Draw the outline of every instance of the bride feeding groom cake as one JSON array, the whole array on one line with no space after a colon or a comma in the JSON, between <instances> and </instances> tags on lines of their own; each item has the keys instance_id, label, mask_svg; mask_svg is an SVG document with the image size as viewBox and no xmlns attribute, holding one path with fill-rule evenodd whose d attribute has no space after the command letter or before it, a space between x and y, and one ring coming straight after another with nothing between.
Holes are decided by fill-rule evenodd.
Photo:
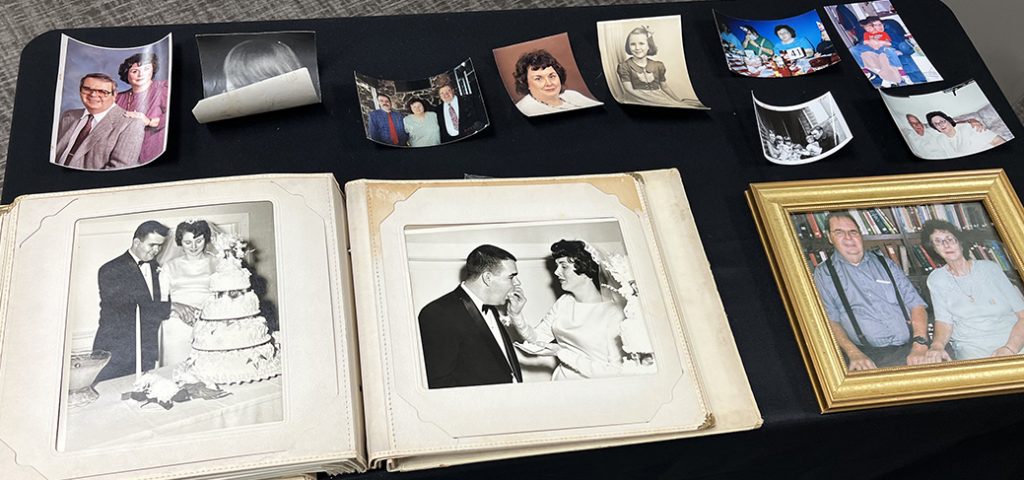
<instances>
[{"instance_id":1,"label":"bride feeding groom cake","mask_svg":"<svg viewBox=\"0 0 1024 480\"><path fill-rule=\"evenodd\" d=\"M482 244L471 251L465 261L465 279L454 290L427 304L419 313L419 325L429 388L434 388L523 382L523 368L515 350L519 349L527 357L553 357L557 362L548 379L555 380L607 377L654 371L654 360L639 303L639 297L625 255L605 255L582 240L561 240L552 244L550 258L555 264L554 275L562 293L539 321L530 322L523 313L527 300L520 277L516 257L501 247ZM514 336L523 342L513 342Z\"/></svg>"}]
</instances>

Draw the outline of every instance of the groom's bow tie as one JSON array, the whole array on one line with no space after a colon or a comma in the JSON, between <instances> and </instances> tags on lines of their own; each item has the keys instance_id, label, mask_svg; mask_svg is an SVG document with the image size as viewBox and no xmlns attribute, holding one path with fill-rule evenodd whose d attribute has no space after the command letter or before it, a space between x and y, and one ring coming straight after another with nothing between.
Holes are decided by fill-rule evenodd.
<instances>
[{"instance_id":1,"label":"groom's bow tie","mask_svg":"<svg viewBox=\"0 0 1024 480\"><path fill-rule=\"evenodd\" d=\"M482 310L485 315L490 312L493 312L495 318L500 318L500 315L496 306L494 305L485 305L487 304L483 305Z\"/></svg>"},{"instance_id":2,"label":"groom's bow tie","mask_svg":"<svg viewBox=\"0 0 1024 480\"><path fill-rule=\"evenodd\" d=\"M143 265L148 264L152 265L155 264L155 260L138 260L137 263L140 267Z\"/></svg>"}]
</instances>

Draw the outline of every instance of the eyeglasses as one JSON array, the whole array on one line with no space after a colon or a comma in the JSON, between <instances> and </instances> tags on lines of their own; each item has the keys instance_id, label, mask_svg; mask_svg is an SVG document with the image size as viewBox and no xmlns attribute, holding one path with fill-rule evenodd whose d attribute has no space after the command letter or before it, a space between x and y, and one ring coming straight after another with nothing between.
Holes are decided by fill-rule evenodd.
<instances>
[{"instance_id":1,"label":"eyeglasses","mask_svg":"<svg viewBox=\"0 0 1024 480\"><path fill-rule=\"evenodd\" d=\"M947 236L942 238L936 238L932 239L932 244L937 247L942 246L952 246L960 244L958 240L955 236Z\"/></svg>"},{"instance_id":2,"label":"eyeglasses","mask_svg":"<svg viewBox=\"0 0 1024 480\"><path fill-rule=\"evenodd\" d=\"M859 230L841 230L838 229L830 231L833 237L838 239L851 238L860 238L862 235Z\"/></svg>"},{"instance_id":3,"label":"eyeglasses","mask_svg":"<svg viewBox=\"0 0 1024 480\"><path fill-rule=\"evenodd\" d=\"M92 94L96 94L102 98L106 98L114 93L112 91L97 89L89 88L91 87L81 86L80 89L80 93L87 96Z\"/></svg>"}]
</instances>

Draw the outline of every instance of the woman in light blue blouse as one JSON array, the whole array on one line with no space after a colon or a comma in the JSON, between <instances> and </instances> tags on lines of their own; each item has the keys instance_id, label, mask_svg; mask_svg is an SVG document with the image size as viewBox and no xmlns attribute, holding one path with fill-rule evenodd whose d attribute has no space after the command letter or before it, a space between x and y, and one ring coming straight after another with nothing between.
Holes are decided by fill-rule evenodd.
<instances>
[{"instance_id":1,"label":"woman in light blue blouse","mask_svg":"<svg viewBox=\"0 0 1024 480\"><path fill-rule=\"evenodd\" d=\"M935 318L935 334L927 355L938 355L949 341L953 344L956 360L1015 355L1024 347L1024 296L1009 280L999 264L989 260L969 259L964 256L964 243L958 228L946 221L930 220L923 225L921 233L922 244L936 253L945 261L945 265L932 271L927 280Z\"/></svg>"}]
</instances>

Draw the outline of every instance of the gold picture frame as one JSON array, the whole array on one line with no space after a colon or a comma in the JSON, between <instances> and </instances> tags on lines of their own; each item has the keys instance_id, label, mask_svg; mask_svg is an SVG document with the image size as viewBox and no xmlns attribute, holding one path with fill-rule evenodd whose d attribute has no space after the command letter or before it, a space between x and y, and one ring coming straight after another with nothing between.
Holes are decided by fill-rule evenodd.
<instances>
[{"instance_id":1,"label":"gold picture frame","mask_svg":"<svg viewBox=\"0 0 1024 480\"><path fill-rule=\"evenodd\" d=\"M824 304L815 286L805 240L816 232L800 230L793 219L808 213L810 218L827 211L846 210L857 212L882 209L888 212L879 221L897 223L912 218L903 212L927 210L952 212L953 219L964 205L977 205L990 219L984 227L1001 243L1000 261L1006 271L1019 275L1024 265L1024 210L1003 169L763 183L751 184L746 195L812 383L821 411L825 413L1024 391L1024 355L955 361L938 364L891 367L852 372L847 370L846 362L830 327ZM902 238L915 250L911 234L902 233ZM879 234L879 238L901 238Z\"/></svg>"}]
</instances>

